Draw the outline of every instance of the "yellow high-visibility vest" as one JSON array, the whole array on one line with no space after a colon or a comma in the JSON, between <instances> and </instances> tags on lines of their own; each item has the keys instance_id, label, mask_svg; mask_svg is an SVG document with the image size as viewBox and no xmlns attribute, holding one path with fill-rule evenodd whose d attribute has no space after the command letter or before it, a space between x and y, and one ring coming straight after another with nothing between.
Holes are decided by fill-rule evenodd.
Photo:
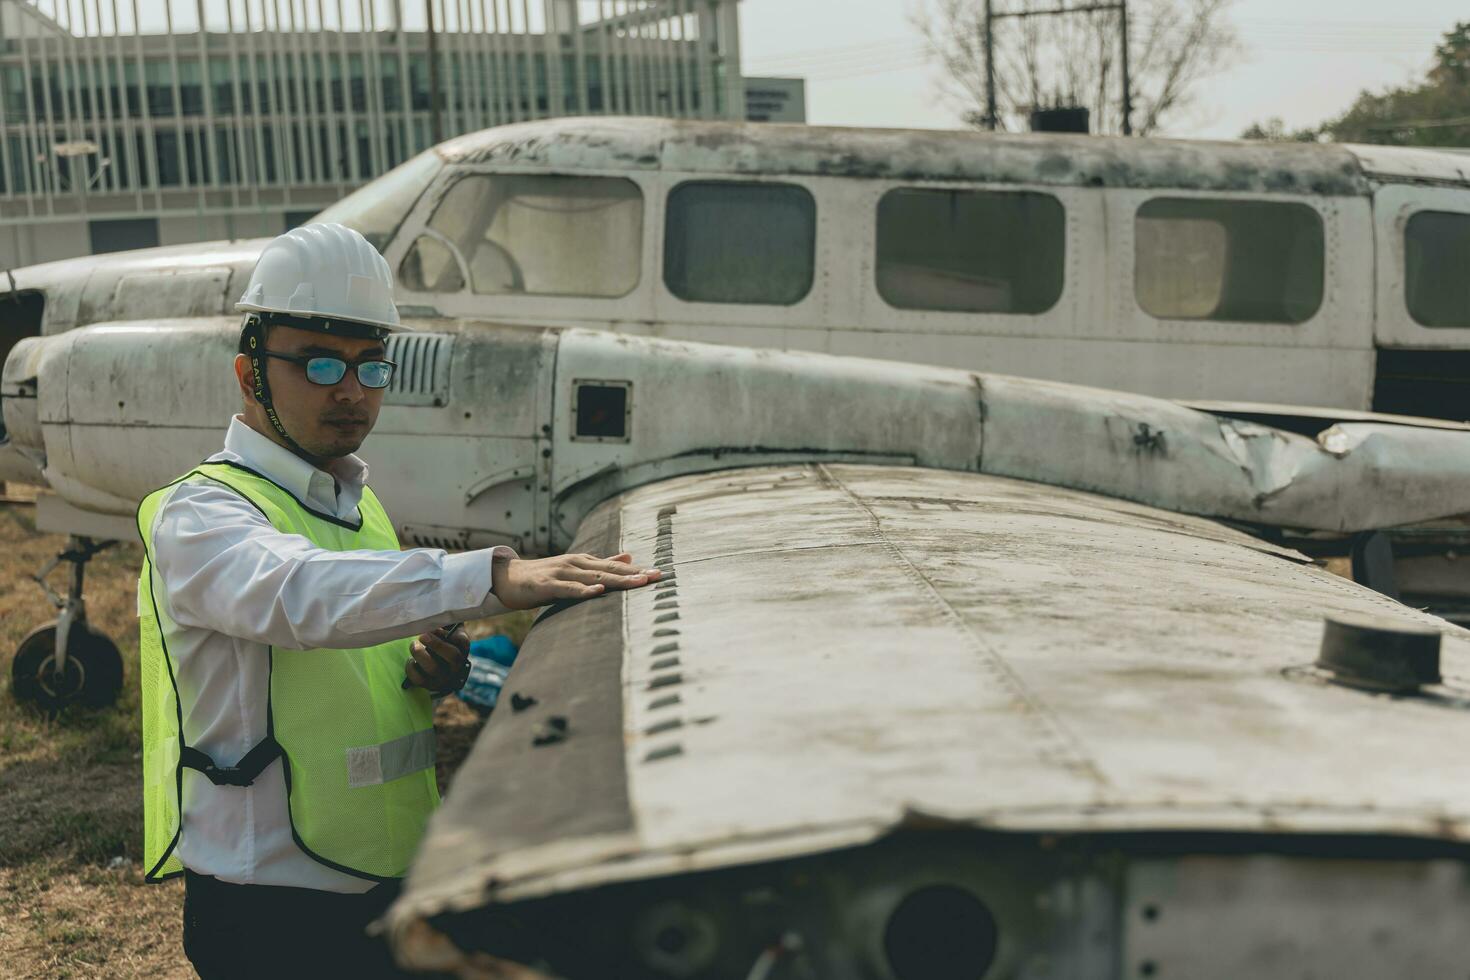
<instances>
[{"instance_id":1,"label":"yellow high-visibility vest","mask_svg":"<svg viewBox=\"0 0 1470 980\"><path fill-rule=\"evenodd\" d=\"M182 740L181 727L189 695L177 687L178 663L170 658L169 641L180 629L169 617L164 587L154 570L153 517L174 488L182 483L214 482L238 493L256 507L279 532L302 535L318 547L330 550L397 550L400 544L380 503L366 487L359 506L360 526L312 511L284 489L252 470L234 463L205 463L143 500L136 519L146 552L139 583L146 880L157 881L183 872L177 855L185 781L205 778L219 785L249 785L256 778L284 778L294 839L304 852L327 867L372 880L403 877L439 800L434 771L435 748L430 694L420 688L401 689L410 638L361 649L271 649L267 737L239 760L214 760ZM261 775L277 757L282 763L268 776Z\"/></svg>"}]
</instances>

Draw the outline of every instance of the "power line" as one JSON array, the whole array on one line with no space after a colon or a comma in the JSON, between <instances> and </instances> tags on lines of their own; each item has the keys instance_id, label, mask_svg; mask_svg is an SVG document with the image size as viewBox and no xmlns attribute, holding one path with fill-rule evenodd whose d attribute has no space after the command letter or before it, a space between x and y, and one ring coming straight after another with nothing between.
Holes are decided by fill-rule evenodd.
<instances>
[{"instance_id":1,"label":"power line","mask_svg":"<svg viewBox=\"0 0 1470 980\"><path fill-rule=\"evenodd\" d=\"M1392 49L1401 52L1429 52L1446 30L1442 25L1365 22L1325 25L1313 21L1280 19L1252 19L1241 22L1243 38L1258 39L1271 50L1328 50L1340 46L1344 53L1376 53ZM813 48L759 55L748 59L748 65L762 71L815 69L837 66L898 50L913 50L912 44L896 47L892 39L832 47ZM1142 21L1144 31L1153 26Z\"/></svg>"},{"instance_id":2,"label":"power line","mask_svg":"<svg viewBox=\"0 0 1470 980\"><path fill-rule=\"evenodd\" d=\"M1470 116L1445 119L1400 120L1374 124L1366 127L1369 131L1393 131L1407 129L1455 128L1470 126Z\"/></svg>"},{"instance_id":3,"label":"power line","mask_svg":"<svg viewBox=\"0 0 1470 980\"><path fill-rule=\"evenodd\" d=\"M782 53L773 55L764 55L746 59L749 64L779 66L795 64L806 66L822 65L834 62L843 62L859 58L883 54L894 50L911 48L912 44L896 44L892 39L883 41Z\"/></svg>"},{"instance_id":4,"label":"power line","mask_svg":"<svg viewBox=\"0 0 1470 980\"><path fill-rule=\"evenodd\" d=\"M1284 18L1246 18L1237 23L1248 52L1313 56L1429 56L1447 28L1440 24L1375 21L1359 21L1325 24L1315 21ZM746 72L757 74L801 74L811 81L836 81L916 68L932 61L935 51L927 42L908 43L880 40L833 47L813 48L761 55L747 60ZM1144 32L1152 28L1152 24L1143 23Z\"/></svg>"}]
</instances>

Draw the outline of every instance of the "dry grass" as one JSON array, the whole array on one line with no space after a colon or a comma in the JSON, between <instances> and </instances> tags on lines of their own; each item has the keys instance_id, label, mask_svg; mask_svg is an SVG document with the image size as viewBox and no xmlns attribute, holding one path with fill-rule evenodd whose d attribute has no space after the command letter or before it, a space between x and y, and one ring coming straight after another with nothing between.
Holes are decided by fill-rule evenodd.
<instances>
[{"instance_id":1,"label":"dry grass","mask_svg":"<svg viewBox=\"0 0 1470 980\"><path fill-rule=\"evenodd\" d=\"M180 946L181 886L176 882L153 886L141 882L141 813L135 590L142 549L133 544L111 548L89 563L87 574L88 617L122 649L127 679L118 705L101 711L70 710L51 720L15 702L10 693L9 658L26 632L54 617L54 611L29 576L66 543L63 537L36 533L28 505L0 504L0 757L0 972L7 977L192 977ZM482 725L479 716L452 697L442 702L435 718L441 741L441 784L457 765ZM471 624L472 636L505 631L519 642L530 623L530 613ZM53 585L62 586L66 569L57 569Z\"/></svg>"}]
</instances>

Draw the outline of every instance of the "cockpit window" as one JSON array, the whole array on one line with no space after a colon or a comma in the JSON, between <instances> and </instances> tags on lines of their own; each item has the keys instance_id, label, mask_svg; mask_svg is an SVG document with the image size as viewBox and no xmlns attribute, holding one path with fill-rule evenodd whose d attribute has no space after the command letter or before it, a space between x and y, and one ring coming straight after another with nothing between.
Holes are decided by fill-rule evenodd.
<instances>
[{"instance_id":1,"label":"cockpit window","mask_svg":"<svg viewBox=\"0 0 1470 980\"><path fill-rule=\"evenodd\" d=\"M411 159L316 215L312 220L316 222L337 222L358 231L382 253L408 214L445 164L434 150L429 150Z\"/></svg>"},{"instance_id":2,"label":"cockpit window","mask_svg":"<svg viewBox=\"0 0 1470 980\"><path fill-rule=\"evenodd\" d=\"M417 292L454 293L463 290L465 283L459 264L451 247L440 237L430 232L419 236L401 264L399 271L398 281L403 288Z\"/></svg>"},{"instance_id":3,"label":"cockpit window","mask_svg":"<svg viewBox=\"0 0 1470 980\"><path fill-rule=\"evenodd\" d=\"M423 291L453 292L463 287L462 265L471 291L483 295L521 294L596 297L622 297L637 285L641 272L643 196L636 182L621 178L518 175L472 175L455 182L437 206L427 229L400 265L400 279L407 288ZM456 263L444 261L452 249Z\"/></svg>"}]
</instances>

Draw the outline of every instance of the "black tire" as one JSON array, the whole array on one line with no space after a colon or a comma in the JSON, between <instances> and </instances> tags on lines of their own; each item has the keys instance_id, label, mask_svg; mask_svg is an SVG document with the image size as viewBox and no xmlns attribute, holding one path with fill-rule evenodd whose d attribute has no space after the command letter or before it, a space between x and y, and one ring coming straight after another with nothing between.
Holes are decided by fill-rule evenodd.
<instances>
[{"instance_id":1,"label":"black tire","mask_svg":"<svg viewBox=\"0 0 1470 980\"><path fill-rule=\"evenodd\" d=\"M122 661L118 648L107 636L84 622L73 624L68 640L67 664L60 677L55 669L56 624L52 622L36 628L21 641L12 664L12 690L17 700L32 703L51 714L70 704L99 709L115 702L123 681Z\"/></svg>"}]
</instances>

